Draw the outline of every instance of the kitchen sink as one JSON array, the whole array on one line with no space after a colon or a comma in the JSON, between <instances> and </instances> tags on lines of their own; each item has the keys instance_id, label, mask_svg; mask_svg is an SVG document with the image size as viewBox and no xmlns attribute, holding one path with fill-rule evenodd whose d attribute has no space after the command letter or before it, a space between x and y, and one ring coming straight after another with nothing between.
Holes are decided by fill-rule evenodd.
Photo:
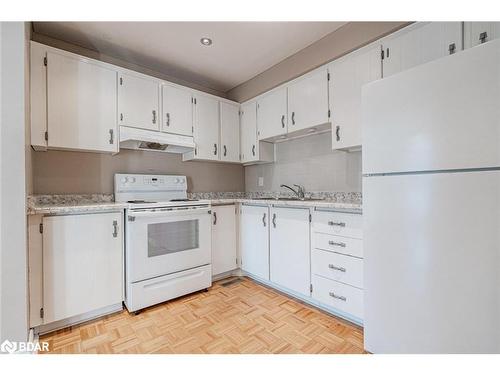
<instances>
[{"instance_id":1,"label":"kitchen sink","mask_svg":"<svg viewBox=\"0 0 500 375\"><path fill-rule=\"evenodd\" d=\"M321 201L325 199L317 198L303 198L303 199L292 197L283 197L275 198L271 197L268 197L264 198L257 198L256 200L278 201Z\"/></svg>"}]
</instances>

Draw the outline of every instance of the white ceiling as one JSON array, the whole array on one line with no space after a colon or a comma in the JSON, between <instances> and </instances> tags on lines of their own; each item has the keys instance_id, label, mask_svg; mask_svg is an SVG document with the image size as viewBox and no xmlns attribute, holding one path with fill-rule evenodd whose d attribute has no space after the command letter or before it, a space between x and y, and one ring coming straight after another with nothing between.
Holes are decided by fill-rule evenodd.
<instances>
[{"instance_id":1,"label":"white ceiling","mask_svg":"<svg viewBox=\"0 0 500 375\"><path fill-rule=\"evenodd\" d=\"M35 32L43 34L143 66L171 76L223 92L227 91L248 80L318 40L342 26L346 22L35 22L33 26ZM201 44L199 39L206 36L213 39L213 45L208 47Z\"/></svg>"}]
</instances>

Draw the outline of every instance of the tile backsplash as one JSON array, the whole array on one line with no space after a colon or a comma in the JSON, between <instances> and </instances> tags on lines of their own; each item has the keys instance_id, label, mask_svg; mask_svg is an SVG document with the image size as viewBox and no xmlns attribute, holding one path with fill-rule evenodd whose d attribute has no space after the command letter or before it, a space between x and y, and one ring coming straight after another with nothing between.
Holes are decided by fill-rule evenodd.
<instances>
[{"instance_id":1,"label":"tile backsplash","mask_svg":"<svg viewBox=\"0 0 500 375\"><path fill-rule=\"evenodd\" d=\"M280 185L285 184L289 185L298 184L303 185L307 191L312 192L330 191L335 192L361 192L361 151L350 152L342 151L332 151L331 146L331 134L328 132L276 144L276 159L275 163L255 165L245 167L245 188L246 192L285 191ZM259 178L263 179L263 186L259 186Z\"/></svg>"}]
</instances>

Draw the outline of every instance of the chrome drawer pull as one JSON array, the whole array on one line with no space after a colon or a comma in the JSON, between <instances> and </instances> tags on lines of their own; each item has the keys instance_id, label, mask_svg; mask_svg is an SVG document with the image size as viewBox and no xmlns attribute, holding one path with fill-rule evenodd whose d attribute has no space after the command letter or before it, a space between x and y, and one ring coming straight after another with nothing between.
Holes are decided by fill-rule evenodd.
<instances>
[{"instance_id":1,"label":"chrome drawer pull","mask_svg":"<svg viewBox=\"0 0 500 375\"><path fill-rule=\"evenodd\" d=\"M327 266L331 269L342 272L346 272L346 269L343 267L339 267L332 265L334 264L330 264Z\"/></svg>"},{"instance_id":2,"label":"chrome drawer pull","mask_svg":"<svg viewBox=\"0 0 500 375\"><path fill-rule=\"evenodd\" d=\"M345 227L346 225L346 223L344 222L340 222L328 221L328 225L332 226L336 226Z\"/></svg>"},{"instance_id":3,"label":"chrome drawer pull","mask_svg":"<svg viewBox=\"0 0 500 375\"><path fill-rule=\"evenodd\" d=\"M329 295L334 298L337 299L344 301L346 301L346 297L344 296L337 295L333 292L330 292Z\"/></svg>"},{"instance_id":4,"label":"chrome drawer pull","mask_svg":"<svg viewBox=\"0 0 500 375\"><path fill-rule=\"evenodd\" d=\"M332 240L328 241L328 244L332 246L336 246L344 248L346 247L346 243L331 241Z\"/></svg>"}]
</instances>

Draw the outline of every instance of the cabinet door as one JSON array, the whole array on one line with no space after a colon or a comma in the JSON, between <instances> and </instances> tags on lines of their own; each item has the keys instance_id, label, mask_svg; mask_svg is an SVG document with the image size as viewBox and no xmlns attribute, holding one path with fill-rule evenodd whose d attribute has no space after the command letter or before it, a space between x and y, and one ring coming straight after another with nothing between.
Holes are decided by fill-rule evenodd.
<instances>
[{"instance_id":1,"label":"cabinet door","mask_svg":"<svg viewBox=\"0 0 500 375\"><path fill-rule=\"evenodd\" d=\"M310 234L309 209L285 208L279 208L275 207L271 209L270 242L270 280L275 283L300 294L305 295L310 295Z\"/></svg>"},{"instance_id":2,"label":"cabinet door","mask_svg":"<svg viewBox=\"0 0 500 375\"><path fill-rule=\"evenodd\" d=\"M118 89L118 109L119 125L134 127L150 130L159 130L158 108L159 106L159 86L158 82L154 80L126 74L120 74Z\"/></svg>"},{"instance_id":3,"label":"cabinet door","mask_svg":"<svg viewBox=\"0 0 500 375\"><path fill-rule=\"evenodd\" d=\"M383 44L384 53L383 68L383 76L386 77L413 67L462 50L462 26L461 22L431 22L424 25L420 25L407 31L404 30L393 37L386 40Z\"/></svg>"},{"instance_id":4,"label":"cabinet door","mask_svg":"<svg viewBox=\"0 0 500 375\"><path fill-rule=\"evenodd\" d=\"M162 86L162 131L170 133L183 135L192 136L193 132L193 102L192 94L189 90L166 84Z\"/></svg>"},{"instance_id":5,"label":"cabinet door","mask_svg":"<svg viewBox=\"0 0 500 375\"><path fill-rule=\"evenodd\" d=\"M332 63L329 68L330 72L330 79L329 84L332 128L332 149L341 149L361 146L362 142L361 125L361 102L362 86L367 83L381 78L382 61L380 55L380 45L360 53L354 53Z\"/></svg>"},{"instance_id":6,"label":"cabinet door","mask_svg":"<svg viewBox=\"0 0 500 375\"><path fill-rule=\"evenodd\" d=\"M469 48L495 39L500 37L500 22L465 22L464 29L464 34L465 48Z\"/></svg>"},{"instance_id":7,"label":"cabinet door","mask_svg":"<svg viewBox=\"0 0 500 375\"><path fill-rule=\"evenodd\" d=\"M101 213L93 214L43 217L43 292L44 320L45 324L89 312L115 304L121 303L122 299L123 281L122 268L123 270L122 225L123 219L121 213Z\"/></svg>"},{"instance_id":8,"label":"cabinet door","mask_svg":"<svg viewBox=\"0 0 500 375\"><path fill-rule=\"evenodd\" d=\"M240 129L241 135L241 148L242 162L246 163L258 160L259 150L259 143L257 140L257 113L256 102L243 104L241 107Z\"/></svg>"},{"instance_id":9,"label":"cabinet door","mask_svg":"<svg viewBox=\"0 0 500 375\"><path fill-rule=\"evenodd\" d=\"M237 268L236 259L236 224L235 205L229 205L225 206L218 206L212 207L212 274L216 275L233 270Z\"/></svg>"},{"instance_id":10,"label":"cabinet door","mask_svg":"<svg viewBox=\"0 0 500 375\"><path fill-rule=\"evenodd\" d=\"M196 144L195 158L199 159L214 160L219 160L219 101L211 97L199 95L195 97L194 114L195 114L194 125L194 140Z\"/></svg>"},{"instance_id":11,"label":"cabinet door","mask_svg":"<svg viewBox=\"0 0 500 375\"><path fill-rule=\"evenodd\" d=\"M323 124L329 122L328 111L328 73L326 68L323 68L306 75L288 86L288 133Z\"/></svg>"},{"instance_id":12,"label":"cabinet door","mask_svg":"<svg viewBox=\"0 0 500 375\"><path fill-rule=\"evenodd\" d=\"M263 140L286 134L287 132L287 89L284 87L265 95L257 101L257 117L258 139Z\"/></svg>"},{"instance_id":13,"label":"cabinet door","mask_svg":"<svg viewBox=\"0 0 500 375\"><path fill-rule=\"evenodd\" d=\"M240 219L240 238L241 260L241 266L242 270L263 279L269 280L269 211L267 207L242 205Z\"/></svg>"},{"instance_id":14,"label":"cabinet door","mask_svg":"<svg viewBox=\"0 0 500 375\"><path fill-rule=\"evenodd\" d=\"M80 150L114 152L118 152L116 110L116 102L117 94L116 85L117 73L112 70L84 60L48 52L47 57L47 97L48 147Z\"/></svg>"},{"instance_id":15,"label":"cabinet door","mask_svg":"<svg viewBox=\"0 0 500 375\"><path fill-rule=\"evenodd\" d=\"M223 102L220 102L220 127L221 133L220 148L221 146L220 155L220 161L236 162L240 162L240 145L239 122L239 106Z\"/></svg>"}]
</instances>

